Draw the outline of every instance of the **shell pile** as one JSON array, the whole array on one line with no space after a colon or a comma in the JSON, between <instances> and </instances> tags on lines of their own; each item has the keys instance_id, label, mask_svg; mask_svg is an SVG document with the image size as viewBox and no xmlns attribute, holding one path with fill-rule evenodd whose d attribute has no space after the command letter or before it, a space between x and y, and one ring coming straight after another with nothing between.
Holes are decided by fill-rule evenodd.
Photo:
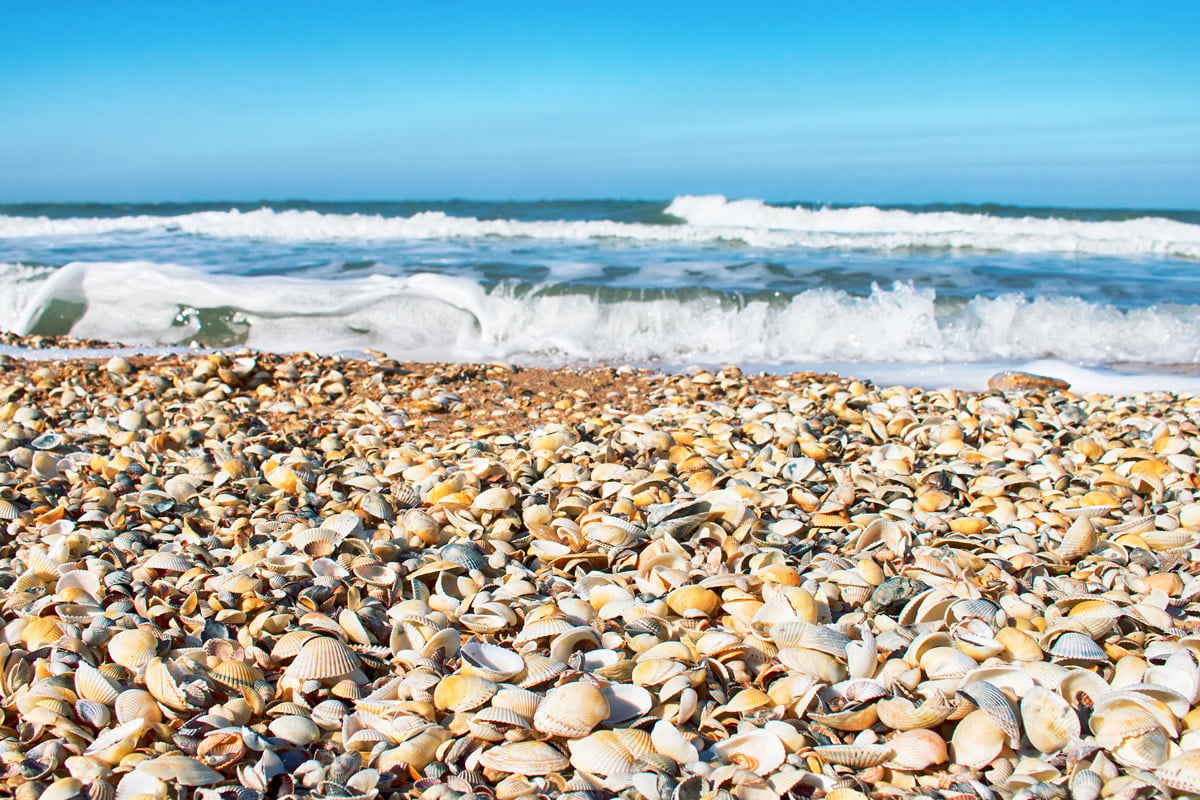
<instances>
[{"instance_id":1,"label":"shell pile","mask_svg":"<svg viewBox=\"0 0 1200 800\"><path fill-rule=\"evenodd\" d=\"M1123 398L1055 392L975 393L886 388L814 374L745 376L734 369L669 376L634 370L540 371L243 353L96 362L4 362L0 374L0 611L0 758L4 788L23 800L334 798L740 798L1119 798L1200 795L1200 637L1197 633L1200 399L1161 394Z\"/></svg>"}]
</instances>

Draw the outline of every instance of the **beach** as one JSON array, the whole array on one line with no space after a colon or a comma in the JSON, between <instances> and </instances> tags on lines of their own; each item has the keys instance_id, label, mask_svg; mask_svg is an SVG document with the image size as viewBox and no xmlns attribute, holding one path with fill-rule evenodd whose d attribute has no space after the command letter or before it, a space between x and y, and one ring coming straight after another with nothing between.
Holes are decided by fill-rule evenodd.
<instances>
[{"instance_id":1,"label":"beach","mask_svg":"<svg viewBox=\"0 0 1200 800\"><path fill-rule=\"evenodd\" d=\"M1200 791L1196 726L1200 687L1195 611L1200 397L1190 394L1071 391L984 392L874 384L822 372L752 372L733 367L676 371L631 367L409 362L374 353L351 357L236 349L97 356L106 342L8 335L3 343L36 358L0 356L0 514L8 523L0 558L5 785L19 797L160 797L192 792L194 797L738 797L1108 797Z\"/></svg>"}]
</instances>

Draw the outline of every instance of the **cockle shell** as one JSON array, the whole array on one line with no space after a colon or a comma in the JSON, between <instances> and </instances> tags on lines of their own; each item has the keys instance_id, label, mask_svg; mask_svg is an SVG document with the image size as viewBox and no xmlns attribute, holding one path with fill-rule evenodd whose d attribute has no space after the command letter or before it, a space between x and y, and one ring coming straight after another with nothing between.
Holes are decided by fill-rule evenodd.
<instances>
[{"instance_id":1,"label":"cockle shell","mask_svg":"<svg viewBox=\"0 0 1200 800\"><path fill-rule=\"evenodd\" d=\"M119 632L110 639L107 646L110 658L116 663L138 673L154 657L159 640L152 634L142 629L132 629Z\"/></svg>"},{"instance_id":2,"label":"cockle shell","mask_svg":"<svg viewBox=\"0 0 1200 800\"><path fill-rule=\"evenodd\" d=\"M1175 756L1159 766L1155 771L1155 776L1164 784L1170 788L1190 794L1200 794L1200 752L1192 751Z\"/></svg>"},{"instance_id":3,"label":"cockle shell","mask_svg":"<svg viewBox=\"0 0 1200 800\"><path fill-rule=\"evenodd\" d=\"M180 755L166 755L137 763L137 770L147 773L161 780L190 787L211 785L226 780L225 776L195 759Z\"/></svg>"},{"instance_id":4,"label":"cockle shell","mask_svg":"<svg viewBox=\"0 0 1200 800\"><path fill-rule=\"evenodd\" d=\"M495 695L498 689L497 684L481 677L472 675L453 674L444 678L438 683L433 696L434 703L438 708L454 711L469 711L480 707Z\"/></svg>"},{"instance_id":5,"label":"cockle shell","mask_svg":"<svg viewBox=\"0 0 1200 800\"><path fill-rule=\"evenodd\" d=\"M877 766L882 764L892 757L892 748L885 744L845 744L843 745L821 745L813 748L813 754L824 761L857 769L865 769Z\"/></svg>"},{"instance_id":6,"label":"cockle shell","mask_svg":"<svg viewBox=\"0 0 1200 800\"><path fill-rule=\"evenodd\" d=\"M570 764L580 771L605 776L628 772L639 758L654 751L650 734L642 730L626 728L592 733L587 737L569 740L567 744L571 754Z\"/></svg>"},{"instance_id":7,"label":"cockle shell","mask_svg":"<svg viewBox=\"0 0 1200 800\"><path fill-rule=\"evenodd\" d=\"M482 767L500 772L519 774L528 776L545 775L566 769L570 762L568 757L556 748L545 742L530 741L505 744L487 750L481 755L479 762Z\"/></svg>"},{"instance_id":8,"label":"cockle shell","mask_svg":"<svg viewBox=\"0 0 1200 800\"><path fill-rule=\"evenodd\" d=\"M1050 754L1060 751L1070 742L1078 738L1081 731L1080 719L1076 713L1061 696L1041 686L1035 686L1021 699L1020 710L1026 736L1034 747L1043 753Z\"/></svg>"},{"instance_id":9,"label":"cockle shell","mask_svg":"<svg viewBox=\"0 0 1200 800\"><path fill-rule=\"evenodd\" d=\"M886 741L886 745L891 748L892 754L887 762L894 768L907 771L922 771L946 762L948 758L947 744L940 734L926 729L915 729L897 734Z\"/></svg>"},{"instance_id":10,"label":"cockle shell","mask_svg":"<svg viewBox=\"0 0 1200 800\"><path fill-rule=\"evenodd\" d=\"M762 776L766 776L778 769L788 754L779 738L765 728L743 732L723 740L714 745L712 751L727 761Z\"/></svg>"},{"instance_id":11,"label":"cockle shell","mask_svg":"<svg viewBox=\"0 0 1200 800\"><path fill-rule=\"evenodd\" d=\"M463 644L459 650L464 664L474 674L489 680L503 682L520 673L525 668L525 662L519 653L492 644L473 640Z\"/></svg>"},{"instance_id":12,"label":"cockle shell","mask_svg":"<svg viewBox=\"0 0 1200 800\"><path fill-rule=\"evenodd\" d=\"M965 717L956 725L951 744L953 760L957 763L972 769L983 769L998 757L1006 746L1007 734L984 712L976 709Z\"/></svg>"},{"instance_id":13,"label":"cockle shell","mask_svg":"<svg viewBox=\"0 0 1200 800\"><path fill-rule=\"evenodd\" d=\"M313 680L332 680L352 674L360 668L361 660L346 644L336 639L324 636L315 636L304 641L297 655L284 673L289 677L300 681Z\"/></svg>"},{"instance_id":14,"label":"cockle shell","mask_svg":"<svg viewBox=\"0 0 1200 800\"><path fill-rule=\"evenodd\" d=\"M609 715L610 707L605 694L593 684L580 681L559 686L549 691L538 707L533 718L533 727L544 734L573 739L586 736Z\"/></svg>"}]
</instances>

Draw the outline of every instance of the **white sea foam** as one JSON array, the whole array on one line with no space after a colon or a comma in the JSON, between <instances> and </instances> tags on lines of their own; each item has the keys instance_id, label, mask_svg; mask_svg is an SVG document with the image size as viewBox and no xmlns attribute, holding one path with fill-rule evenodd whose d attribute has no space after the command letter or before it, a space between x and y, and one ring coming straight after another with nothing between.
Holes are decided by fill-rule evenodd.
<instances>
[{"instance_id":1,"label":"white sea foam","mask_svg":"<svg viewBox=\"0 0 1200 800\"><path fill-rule=\"evenodd\" d=\"M677 225L626 223L609 220L571 221L485 220L430 211L403 218L358 214L329 214L308 210L207 211L175 216L142 215L110 218L61 218L0 216L0 237L90 237L119 232L160 231L207 236L296 241L354 241L477 238L486 237L558 240L625 239L633 241L695 243L742 242L755 247L782 248L894 250L914 248L987 250L1023 253L1060 253L1133 257L1146 256L1200 258L1200 226L1153 216L1119 221L1079 221L1053 218L1009 217L953 212L919 212L868 207L812 209L770 206L758 200L729 200L720 196L685 196L676 198L665 211L684 222Z\"/></svg>"},{"instance_id":2,"label":"white sea foam","mask_svg":"<svg viewBox=\"0 0 1200 800\"><path fill-rule=\"evenodd\" d=\"M1179 305L1125 311L1073 298L980 297L954 308L937 302L933 292L898 283L863 297L816 289L777 301L743 300L711 294L662 294L650 299L599 300L593 292L532 291L503 284L490 291L468 279L427 274L404 277L371 276L334 282L280 277L240 277L213 275L174 265L128 262L101 264L70 264L31 285L28 275L10 266L0 269L0 293L22 284L25 304L7 312L3 325L22 334L34 330L55 299L77 304L78 317L70 331L73 336L148 345L184 344L197 335L195 310L219 310L250 346L270 351L380 349L397 357L426 360L512 359L529 362L597 361L666 363L719 362L764 364L861 363L953 364L1050 358L1092 364L1135 362L1164 365L1200 363L1200 307Z\"/></svg>"}]
</instances>

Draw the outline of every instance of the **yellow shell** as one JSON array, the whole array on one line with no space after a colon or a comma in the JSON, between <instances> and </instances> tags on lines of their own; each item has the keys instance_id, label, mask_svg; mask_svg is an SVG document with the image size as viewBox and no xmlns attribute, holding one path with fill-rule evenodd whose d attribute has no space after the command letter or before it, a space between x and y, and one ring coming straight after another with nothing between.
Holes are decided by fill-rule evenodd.
<instances>
[{"instance_id":1,"label":"yellow shell","mask_svg":"<svg viewBox=\"0 0 1200 800\"><path fill-rule=\"evenodd\" d=\"M602 691L590 683L580 681L563 685L551 690L538 707L533 718L533 725L536 730L549 735L567 738L580 738L588 734L608 716L610 709L609 702Z\"/></svg>"},{"instance_id":2,"label":"yellow shell","mask_svg":"<svg viewBox=\"0 0 1200 800\"><path fill-rule=\"evenodd\" d=\"M570 762L566 755L552 745L544 742L530 741L511 743L489 749L480 756L479 762L482 767L500 772L530 776L543 775L560 772L568 766Z\"/></svg>"},{"instance_id":3,"label":"yellow shell","mask_svg":"<svg viewBox=\"0 0 1200 800\"><path fill-rule=\"evenodd\" d=\"M152 634L142 629L132 629L118 632L108 641L108 650L110 658L116 663L133 671L137 672L144 668L150 661L154 657L159 640Z\"/></svg>"},{"instance_id":4,"label":"yellow shell","mask_svg":"<svg viewBox=\"0 0 1200 800\"><path fill-rule=\"evenodd\" d=\"M438 683L433 696L433 701L437 708L456 712L473 710L480 707L496 694L498 688L496 684L479 676L454 674L445 677Z\"/></svg>"},{"instance_id":5,"label":"yellow shell","mask_svg":"<svg viewBox=\"0 0 1200 800\"><path fill-rule=\"evenodd\" d=\"M296 680L330 680L344 677L353 673L360 668L361 662L357 655L344 643L331 637L316 636L304 641L295 659L286 670L286 675Z\"/></svg>"}]
</instances>

